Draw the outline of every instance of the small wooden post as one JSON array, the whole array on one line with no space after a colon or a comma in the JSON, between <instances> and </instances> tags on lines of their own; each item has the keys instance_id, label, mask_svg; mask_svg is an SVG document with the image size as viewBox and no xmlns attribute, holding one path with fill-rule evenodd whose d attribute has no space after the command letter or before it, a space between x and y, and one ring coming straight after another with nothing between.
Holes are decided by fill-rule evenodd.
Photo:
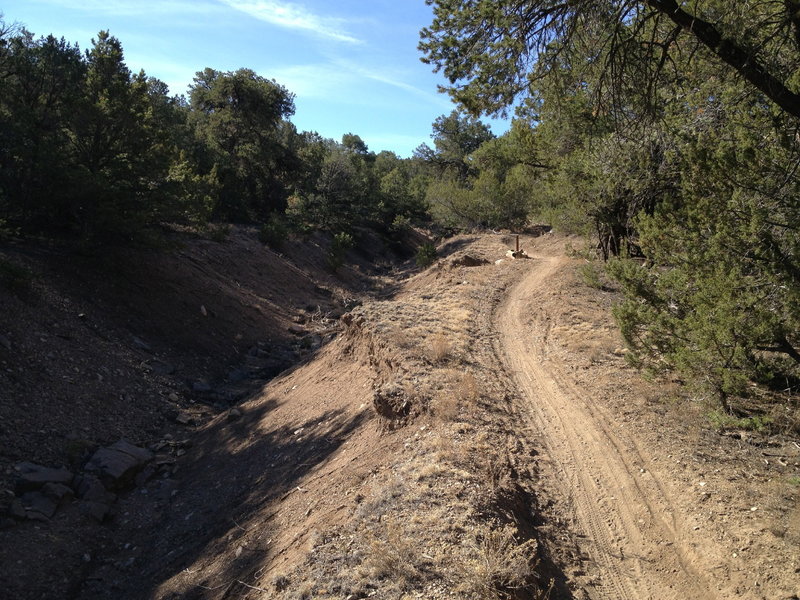
<instances>
[{"instance_id":1,"label":"small wooden post","mask_svg":"<svg viewBox=\"0 0 800 600\"><path fill-rule=\"evenodd\" d=\"M519 240L519 236L517 233L516 238L516 252L519 252L520 250Z\"/></svg>"}]
</instances>

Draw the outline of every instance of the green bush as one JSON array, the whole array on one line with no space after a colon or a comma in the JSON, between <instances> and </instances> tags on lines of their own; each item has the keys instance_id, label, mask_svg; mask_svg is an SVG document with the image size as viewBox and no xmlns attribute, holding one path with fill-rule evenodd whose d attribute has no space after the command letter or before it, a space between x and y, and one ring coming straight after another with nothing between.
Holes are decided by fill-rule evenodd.
<instances>
[{"instance_id":1,"label":"green bush","mask_svg":"<svg viewBox=\"0 0 800 600\"><path fill-rule=\"evenodd\" d=\"M289 233L289 229L285 220L281 217L275 216L263 224L259 232L259 240L264 244L274 249L280 249L283 245L287 238Z\"/></svg>"},{"instance_id":2,"label":"green bush","mask_svg":"<svg viewBox=\"0 0 800 600\"><path fill-rule=\"evenodd\" d=\"M437 258L437 250L433 243L429 242L426 242L418 248L416 256L416 264L421 267L424 268L429 266L435 262Z\"/></svg>"},{"instance_id":3,"label":"green bush","mask_svg":"<svg viewBox=\"0 0 800 600\"><path fill-rule=\"evenodd\" d=\"M337 271L344 263L344 258L347 251L354 247L355 243L353 236L351 234L344 232L340 232L335 235L332 242L331 248L328 254L328 263L332 270Z\"/></svg>"}]
</instances>

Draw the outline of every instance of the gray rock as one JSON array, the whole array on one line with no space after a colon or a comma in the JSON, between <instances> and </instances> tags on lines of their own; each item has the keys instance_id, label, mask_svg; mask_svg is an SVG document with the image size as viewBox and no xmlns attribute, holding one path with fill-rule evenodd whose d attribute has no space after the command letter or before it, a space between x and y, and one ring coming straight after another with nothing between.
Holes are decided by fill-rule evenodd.
<instances>
[{"instance_id":1,"label":"gray rock","mask_svg":"<svg viewBox=\"0 0 800 600\"><path fill-rule=\"evenodd\" d=\"M19 498L15 498L12 502L9 511L9 515L17 519L25 519L27 514L22 502Z\"/></svg>"},{"instance_id":2,"label":"gray rock","mask_svg":"<svg viewBox=\"0 0 800 600\"><path fill-rule=\"evenodd\" d=\"M146 342L139 337L133 336L133 345L138 348L147 352L152 352L152 347Z\"/></svg>"},{"instance_id":3,"label":"gray rock","mask_svg":"<svg viewBox=\"0 0 800 600\"><path fill-rule=\"evenodd\" d=\"M251 374L246 370L237 368L229 372L227 376L228 381L233 383L237 383L242 381L248 378Z\"/></svg>"},{"instance_id":4,"label":"gray rock","mask_svg":"<svg viewBox=\"0 0 800 600\"><path fill-rule=\"evenodd\" d=\"M112 508L105 503L85 500L79 503L79 509L82 514L91 518L101 523L111 515Z\"/></svg>"},{"instance_id":5,"label":"gray rock","mask_svg":"<svg viewBox=\"0 0 800 600\"><path fill-rule=\"evenodd\" d=\"M65 485L56 483L47 483L42 489L43 494L55 502L59 506L69 501L74 497L74 493L73 489Z\"/></svg>"},{"instance_id":6,"label":"gray rock","mask_svg":"<svg viewBox=\"0 0 800 600\"><path fill-rule=\"evenodd\" d=\"M68 485L72 482L73 474L69 471L63 468L57 469L47 467L28 462L20 462L14 466L18 474L16 490L17 495L30 491L38 490L48 483L55 483Z\"/></svg>"},{"instance_id":7,"label":"gray rock","mask_svg":"<svg viewBox=\"0 0 800 600\"><path fill-rule=\"evenodd\" d=\"M96 473L107 488L118 489L130 484L136 474L154 455L148 450L135 446L124 440L120 440L111 446L97 450L85 467L86 471Z\"/></svg>"},{"instance_id":8,"label":"gray rock","mask_svg":"<svg viewBox=\"0 0 800 600\"><path fill-rule=\"evenodd\" d=\"M228 412L227 419L229 421L235 421L241 418L242 416L242 411L237 408L233 408Z\"/></svg>"},{"instance_id":9,"label":"gray rock","mask_svg":"<svg viewBox=\"0 0 800 600\"><path fill-rule=\"evenodd\" d=\"M172 375L175 371L175 367L168 363L163 362L159 360L154 360L149 364L155 374L160 375Z\"/></svg>"},{"instance_id":10,"label":"gray rock","mask_svg":"<svg viewBox=\"0 0 800 600\"><path fill-rule=\"evenodd\" d=\"M300 337L304 336L309 332L305 328L297 325L292 325L288 327L288 331L294 335Z\"/></svg>"},{"instance_id":11,"label":"gray rock","mask_svg":"<svg viewBox=\"0 0 800 600\"><path fill-rule=\"evenodd\" d=\"M34 491L25 493L20 499L25 510L27 518L33 520L49 520L55 513L57 509L57 503L46 496L42 493Z\"/></svg>"},{"instance_id":12,"label":"gray rock","mask_svg":"<svg viewBox=\"0 0 800 600\"><path fill-rule=\"evenodd\" d=\"M211 392L212 388L207 381L201 379L193 382L192 387L192 391L200 393L204 393Z\"/></svg>"},{"instance_id":13,"label":"gray rock","mask_svg":"<svg viewBox=\"0 0 800 600\"><path fill-rule=\"evenodd\" d=\"M105 503L112 503L115 499L115 495L107 491L100 480L95 475L85 474L76 478L76 488L77 496L84 500Z\"/></svg>"},{"instance_id":14,"label":"gray rock","mask_svg":"<svg viewBox=\"0 0 800 600\"><path fill-rule=\"evenodd\" d=\"M182 425L187 425L187 426L196 424L196 420L194 416L186 412L182 411L177 413L174 420L178 423Z\"/></svg>"},{"instance_id":15,"label":"gray rock","mask_svg":"<svg viewBox=\"0 0 800 600\"><path fill-rule=\"evenodd\" d=\"M0 335L0 346L4 347L5 349L10 351L12 348L12 344L10 340L6 337L2 335Z\"/></svg>"},{"instance_id":16,"label":"gray rock","mask_svg":"<svg viewBox=\"0 0 800 600\"><path fill-rule=\"evenodd\" d=\"M152 465L148 465L137 474L135 480L135 485L138 487L142 487L155 475L157 470L155 465L150 464Z\"/></svg>"},{"instance_id":17,"label":"gray rock","mask_svg":"<svg viewBox=\"0 0 800 600\"><path fill-rule=\"evenodd\" d=\"M143 463L150 461L153 457L153 453L147 449L136 446L124 439L120 439L111 446L110 449L122 452L128 454Z\"/></svg>"}]
</instances>

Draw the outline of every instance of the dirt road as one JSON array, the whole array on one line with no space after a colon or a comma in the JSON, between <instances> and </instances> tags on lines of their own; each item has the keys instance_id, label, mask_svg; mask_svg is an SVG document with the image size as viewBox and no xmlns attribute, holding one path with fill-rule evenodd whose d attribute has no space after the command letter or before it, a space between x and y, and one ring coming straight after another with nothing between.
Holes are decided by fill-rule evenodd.
<instances>
[{"instance_id":1,"label":"dirt road","mask_svg":"<svg viewBox=\"0 0 800 600\"><path fill-rule=\"evenodd\" d=\"M520 410L544 441L547 461L553 467L549 483L561 496L559 512L567 514L579 547L588 557L593 572L587 573L588 584L583 588L591 598L628 600L651 599L705 599L718 598L706 579L691 531L682 523L681 514L654 470L649 456L604 408L571 382L565 365L547 352L548 323L539 308L550 278L570 265L570 259L560 256L535 256L529 272L510 292L497 313L497 328L500 333L499 354L520 389L523 405Z\"/></svg>"}]
</instances>

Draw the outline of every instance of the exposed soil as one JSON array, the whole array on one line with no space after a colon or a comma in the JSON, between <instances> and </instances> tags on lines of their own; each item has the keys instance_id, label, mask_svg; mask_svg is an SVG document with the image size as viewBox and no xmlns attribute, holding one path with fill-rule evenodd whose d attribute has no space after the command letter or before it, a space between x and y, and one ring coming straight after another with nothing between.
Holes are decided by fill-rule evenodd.
<instances>
[{"instance_id":1,"label":"exposed soil","mask_svg":"<svg viewBox=\"0 0 800 600\"><path fill-rule=\"evenodd\" d=\"M424 271L373 252L378 240L367 241L337 276L325 268L326 239L312 238L276 254L257 243L254 230L234 229L227 243L185 239L174 252L125 255L108 267L63 261L53 252L9 247L3 255L37 274L29 291L0 294L2 393L2 464L7 505L14 494L15 463L26 460L79 472L94 449L122 438L165 455L164 465L117 494L112 516L99 523L81 514L77 499L43 521L5 520L0 535L0 586L13 598L496 598L740 598L789 600L800 595L800 447L797 439L710 428L706 406L671 381L646 382L626 365L621 342L609 315L615 292L588 288L576 274L581 260L567 257L563 237L522 237L530 260L505 257L514 238L499 235L461 236L439 246L440 261Z\"/></svg>"}]
</instances>

